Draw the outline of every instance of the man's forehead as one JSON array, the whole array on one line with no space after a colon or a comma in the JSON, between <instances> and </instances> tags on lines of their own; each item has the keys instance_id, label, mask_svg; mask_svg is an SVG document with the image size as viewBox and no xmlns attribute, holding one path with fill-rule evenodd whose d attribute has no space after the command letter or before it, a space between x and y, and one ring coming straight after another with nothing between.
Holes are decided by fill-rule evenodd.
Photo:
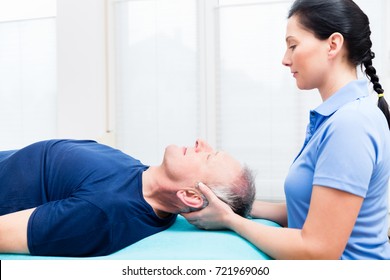
<instances>
[{"instance_id":1,"label":"man's forehead","mask_svg":"<svg viewBox=\"0 0 390 280\"><path fill-rule=\"evenodd\" d=\"M218 163L219 169L218 167L221 176L227 176L227 174L233 175L234 176L242 171L243 167L240 162L229 154L221 151L216 158Z\"/></svg>"}]
</instances>

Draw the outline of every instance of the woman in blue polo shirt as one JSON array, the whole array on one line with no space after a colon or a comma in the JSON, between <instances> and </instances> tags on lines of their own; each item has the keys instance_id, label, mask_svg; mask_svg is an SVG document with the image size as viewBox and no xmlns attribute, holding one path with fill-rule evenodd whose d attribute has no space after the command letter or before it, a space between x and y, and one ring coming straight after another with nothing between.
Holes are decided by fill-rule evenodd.
<instances>
[{"instance_id":1,"label":"woman in blue polo shirt","mask_svg":"<svg viewBox=\"0 0 390 280\"><path fill-rule=\"evenodd\" d=\"M375 69L372 65L374 54L371 50L369 19L352 0L296 0L289 13L286 36L287 49L282 63L290 68L299 89L318 89L324 103L310 112L310 119L304 144L291 166L286 178L285 185L286 203L274 204L256 201L252 211L252 216L274 220L286 227L280 228L273 228L253 223L234 214L210 192L204 185L200 187L210 202L210 206L200 212L186 215L188 220L199 227L209 229L228 228L237 232L275 259L390 259L390 245L387 234L388 226L388 185L390 173L390 122L388 106L384 98L384 93ZM367 81L358 79L357 66L362 66L378 97L378 107L374 104L369 96Z\"/></svg>"}]
</instances>

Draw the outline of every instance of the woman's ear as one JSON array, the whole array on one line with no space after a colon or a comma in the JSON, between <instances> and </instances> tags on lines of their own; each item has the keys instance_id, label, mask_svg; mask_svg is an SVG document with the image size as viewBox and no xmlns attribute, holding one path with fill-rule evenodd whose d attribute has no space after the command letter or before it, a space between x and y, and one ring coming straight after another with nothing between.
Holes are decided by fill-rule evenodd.
<instances>
[{"instance_id":1,"label":"woman's ear","mask_svg":"<svg viewBox=\"0 0 390 280\"><path fill-rule=\"evenodd\" d=\"M329 50L328 54L329 58L333 58L342 50L344 43L344 39L343 35L337 32L334 32L328 39L328 44Z\"/></svg>"},{"instance_id":2,"label":"woman's ear","mask_svg":"<svg viewBox=\"0 0 390 280\"><path fill-rule=\"evenodd\" d=\"M179 199L180 199L182 203L189 207L197 209L202 207L204 203L202 196L197 192L194 190L187 189L183 189L178 191L177 192L176 194Z\"/></svg>"}]
</instances>

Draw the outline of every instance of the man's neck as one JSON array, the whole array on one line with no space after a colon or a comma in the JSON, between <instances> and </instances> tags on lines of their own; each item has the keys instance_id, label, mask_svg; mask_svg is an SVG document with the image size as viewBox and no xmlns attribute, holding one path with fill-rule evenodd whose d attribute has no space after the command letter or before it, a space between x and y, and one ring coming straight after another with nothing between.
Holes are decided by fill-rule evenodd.
<instances>
[{"instance_id":1,"label":"man's neck","mask_svg":"<svg viewBox=\"0 0 390 280\"><path fill-rule=\"evenodd\" d=\"M149 167L142 175L142 189L144 198L153 209L157 216L161 218L165 218L172 214L178 212L178 207L174 205L175 197L175 191L168 188L171 184L164 175L158 167Z\"/></svg>"}]
</instances>

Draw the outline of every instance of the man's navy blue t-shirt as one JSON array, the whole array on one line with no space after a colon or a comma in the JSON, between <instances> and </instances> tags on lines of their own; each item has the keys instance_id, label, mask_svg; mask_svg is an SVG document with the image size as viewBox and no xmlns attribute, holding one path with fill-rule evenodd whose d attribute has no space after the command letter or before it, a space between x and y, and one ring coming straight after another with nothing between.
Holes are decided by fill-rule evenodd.
<instances>
[{"instance_id":1,"label":"man's navy blue t-shirt","mask_svg":"<svg viewBox=\"0 0 390 280\"><path fill-rule=\"evenodd\" d=\"M168 218L162 219L157 216L150 205L145 201L142 191L142 173L148 168L139 161L113 148L90 141L62 140L50 140L36 143L19 150L0 152L0 215L36 207L28 222L27 238L29 251L33 255L82 256L93 256L106 255L112 253L144 238L168 228L175 221L176 215L172 215Z\"/></svg>"}]
</instances>

